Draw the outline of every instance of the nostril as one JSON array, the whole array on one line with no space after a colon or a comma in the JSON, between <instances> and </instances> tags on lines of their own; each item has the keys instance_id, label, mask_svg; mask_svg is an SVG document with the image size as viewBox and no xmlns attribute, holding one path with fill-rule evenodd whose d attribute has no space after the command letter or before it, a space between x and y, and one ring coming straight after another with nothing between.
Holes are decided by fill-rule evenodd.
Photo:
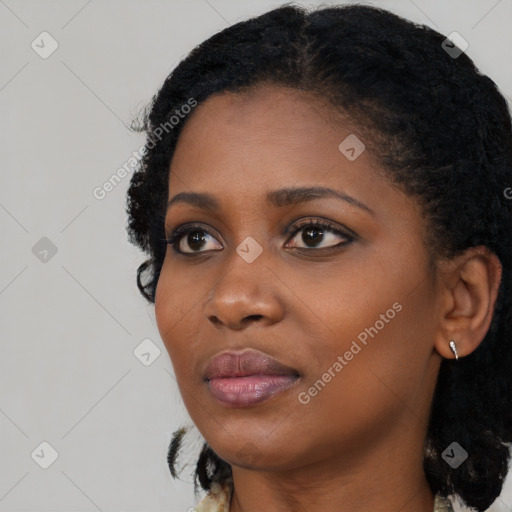
<instances>
[{"instance_id":1,"label":"nostril","mask_svg":"<svg viewBox=\"0 0 512 512\"><path fill-rule=\"evenodd\" d=\"M219 324L221 323L219 319L214 315L212 315L208 317L208 320L214 324Z\"/></svg>"},{"instance_id":2,"label":"nostril","mask_svg":"<svg viewBox=\"0 0 512 512\"><path fill-rule=\"evenodd\" d=\"M264 316L260 314L255 314L253 315L249 315L241 319L239 323L237 323L237 327L241 329L241 325L245 324L254 320L259 320ZM210 322L214 325L219 326L224 324L229 325L228 323L224 322L214 315L211 315L207 317Z\"/></svg>"},{"instance_id":3,"label":"nostril","mask_svg":"<svg viewBox=\"0 0 512 512\"><path fill-rule=\"evenodd\" d=\"M251 320L258 320L263 317L261 316L263 315L257 314L253 315L250 315L246 317L243 319L244 321Z\"/></svg>"}]
</instances>

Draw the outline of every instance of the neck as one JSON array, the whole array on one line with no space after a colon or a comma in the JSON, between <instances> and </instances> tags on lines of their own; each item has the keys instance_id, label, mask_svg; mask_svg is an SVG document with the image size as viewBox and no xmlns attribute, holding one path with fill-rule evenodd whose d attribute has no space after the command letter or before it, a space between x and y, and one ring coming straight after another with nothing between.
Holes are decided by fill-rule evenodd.
<instances>
[{"instance_id":1,"label":"neck","mask_svg":"<svg viewBox=\"0 0 512 512\"><path fill-rule=\"evenodd\" d=\"M393 437L365 450L360 447L349 452L338 452L329 459L317 460L299 468L275 470L263 471L232 465L234 487L229 512L258 512L265 510L276 512L360 512L388 512L392 510L403 512L433 512L434 498L423 470L423 446L418 441L418 436L426 434L416 421L415 425L410 423L393 429Z\"/></svg>"},{"instance_id":2,"label":"neck","mask_svg":"<svg viewBox=\"0 0 512 512\"><path fill-rule=\"evenodd\" d=\"M266 473L256 473L251 471L246 474L233 472L234 489L229 512L260 512L265 509L274 512L301 512L305 511L340 512L361 512L371 510L375 512L388 512L393 509L402 512L433 512L434 497L424 476L418 475L414 478L409 474L405 481L397 481L388 475L385 486L370 474L364 482L355 477L343 482L338 478L322 479L317 475L303 480L303 486L298 483L302 480L297 475L293 477Z\"/></svg>"}]
</instances>

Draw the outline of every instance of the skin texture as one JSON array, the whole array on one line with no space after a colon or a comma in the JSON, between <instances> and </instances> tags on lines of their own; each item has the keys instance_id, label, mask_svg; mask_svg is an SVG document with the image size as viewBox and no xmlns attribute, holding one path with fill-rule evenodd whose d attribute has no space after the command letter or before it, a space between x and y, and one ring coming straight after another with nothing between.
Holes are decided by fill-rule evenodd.
<instances>
[{"instance_id":1,"label":"skin texture","mask_svg":"<svg viewBox=\"0 0 512 512\"><path fill-rule=\"evenodd\" d=\"M160 334L170 356L181 393L190 416L214 451L233 466L234 490L230 512L283 511L399 511L432 512L434 499L422 469L423 445L431 403L441 359L454 357L447 343L455 338L460 358L475 350L489 328L501 274L499 260L480 246L432 269L423 239L428 227L416 199L395 188L384 176L368 150L350 162L337 147L352 132L364 142L364 135L346 120L332 117L322 100L296 90L263 85L246 92L216 94L197 107L181 133L170 168L169 199L181 192L211 192L222 206L216 213L183 203L175 203L166 214L166 236L177 226L191 222L211 229L214 236L205 233L204 246L192 244L186 234L178 245L183 251L196 252L194 256L179 255L169 245L156 291L155 312ZM202 376L209 359L224 351L255 348L300 372L300 380L291 388L254 407L227 408L213 398ZM343 192L365 204L373 213L337 198L319 198L295 206L273 207L264 202L268 190L301 186L325 186ZM303 218L329 220L335 229L349 228L357 235L352 242L334 249L323 249L349 240L343 235L327 232L309 245L303 238L308 228L287 235L284 230ZM350 348L354 340L362 349L306 404L298 401ZM357 342L358 335L381 319L397 302L402 308L364 344ZM249 264L235 250L248 236L256 240L264 251Z\"/></svg>"}]
</instances>

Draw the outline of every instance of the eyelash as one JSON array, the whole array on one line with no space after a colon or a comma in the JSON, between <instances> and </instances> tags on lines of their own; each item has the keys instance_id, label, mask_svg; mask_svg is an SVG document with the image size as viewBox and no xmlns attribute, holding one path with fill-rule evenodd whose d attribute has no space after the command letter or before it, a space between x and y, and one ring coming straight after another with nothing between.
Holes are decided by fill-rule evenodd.
<instances>
[{"instance_id":1,"label":"eyelash","mask_svg":"<svg viewBox=\"0 0 512 512\"><path fill-rule=\"evenodd\" d=\"M335 245L317 249L313 248L306 248L300 247L294 249L305 251L318 251L334 249L347 245L354 241L357 236L349 230L343 230L335 227L332 223L318 219L306 219L293 225L285 234L288 235L288 241L296 236L296 234L308 227L320 228L325 231L344 237L347 241ZM195 225L185 224L173 230L167 239L167 243L172 246L174 251L179 254L187 256L195 256L204 254L211 251L198 251L187 253L182 251L178 248L182 238L193 231L200 231L206 233L214 238L216 236L207 228L200 225Z\"/></svg>"}]
</instances>

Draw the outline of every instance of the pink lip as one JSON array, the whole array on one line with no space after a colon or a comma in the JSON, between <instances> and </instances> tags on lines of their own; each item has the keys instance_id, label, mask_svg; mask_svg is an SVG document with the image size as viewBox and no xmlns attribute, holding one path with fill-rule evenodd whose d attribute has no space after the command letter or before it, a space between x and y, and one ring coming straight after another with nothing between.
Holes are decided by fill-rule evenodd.
<instances>
[{"instance_id":1,"label":"pink lip","mask_svg":"<svg viewBox=\"0 0 512 512\"><path fill-rule=\"evenodd\" d=\"M211 359L203 375L205 381L207 381L210 392L223 405L231 407L246 407L260 403L289 388L301 377L298 371L277 361L273 358L261 352L252 349L248 349L240 352L224 352Z\"/></svg>"},{"instance_id":2,"label":"pink lip","mask_svg":"<svg viewBox=\"0 0 512 512\"><path fill-rule=\"evenodd\" d=\"M293 386L300 377L293 375L252 375L241 377L235 377L213 378L208 381L209 390L214 397L223 405L230 407L247 407L258 404L281 392Z\"/></svg>"}]
</instances>

